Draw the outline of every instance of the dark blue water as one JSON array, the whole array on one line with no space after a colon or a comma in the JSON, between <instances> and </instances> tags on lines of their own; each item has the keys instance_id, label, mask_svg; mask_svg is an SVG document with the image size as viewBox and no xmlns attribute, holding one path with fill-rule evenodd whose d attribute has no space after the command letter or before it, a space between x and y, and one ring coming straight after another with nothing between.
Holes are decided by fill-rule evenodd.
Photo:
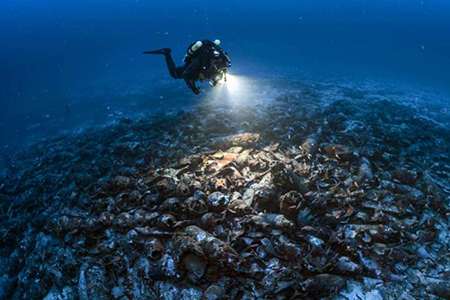
<instances>
[{"instance_id":1,"label":"dark blue water","mask_svg":"<svg viewBox=\"0 0 450 300\"><path fill-rule=\"evenodd\" d=\"M261 71L282 72L295 76L292 70L327 71L344 76L377 77L397 79L447 89L450 85L450 2L441 0L377 1L229 1L147 1L90 0L72 1L40 0L0 1L0 92L1 102L0 143L5 144L22 141L34 124L43 124L47 118L66 118L75 100L79 103L76 113L82 113L84 100L86 110L94 109L91 103L95 97L99 102L108 100L108 85L125 90L145 82L157 83L168 78L163 59L141 55L142 51L163 47L172 47L176 61L180 61L188 44L199 39L221 39L222 45L232 58L234 71L249 77ZM151 87L146 93L153 108L162 104L153 102ZM93 91L98 82L107 83L102 91ZM179 94L169 96L183 98L186 94L180 89ZM174 82L172 87L184 85L181 81ZM173 100L165 104L169 107L177 104Z\"/></svg>"}]
</instances>

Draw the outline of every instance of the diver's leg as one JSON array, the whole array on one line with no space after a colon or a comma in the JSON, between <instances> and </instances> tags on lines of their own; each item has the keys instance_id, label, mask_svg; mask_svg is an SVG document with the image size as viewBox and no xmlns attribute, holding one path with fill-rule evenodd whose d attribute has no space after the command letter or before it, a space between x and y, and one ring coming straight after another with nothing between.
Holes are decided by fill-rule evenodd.
<instances>
[{"instance_id":1,"label":"diver's leg","mask_svg":"<svg viewBox=\"0 0 450 300\"><path fill-rule=\"evenodd\" d=\"M174 62L170 53L170 52L165 54L165 58L168 69L171 76L176 79L181 78L183 77L181 75L183 71L183 67L179 67L177 68Z\"/></svg>"},{"instance_id":2,"label":"diver's leg","mask_svg":"<svg viewBox=\"0 0 450 300\"><path fill-rule=\"evenodd\" d=\"M171 49L169 48L163 48L163 49L152 51L147 51L143 53L146 54L163 54L165 57L166 62L170 75L174 78L182 78L182 73L184 68L180 67L177 68L172 58L171 53Z\"/></svg>"}]
</instances>

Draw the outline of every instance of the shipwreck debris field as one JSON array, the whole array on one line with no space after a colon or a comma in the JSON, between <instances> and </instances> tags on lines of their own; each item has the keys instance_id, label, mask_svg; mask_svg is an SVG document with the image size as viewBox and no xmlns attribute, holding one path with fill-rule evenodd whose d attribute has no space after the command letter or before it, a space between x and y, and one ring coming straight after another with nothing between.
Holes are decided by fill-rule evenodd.
<instances>
[{"instance_id":1,"label":"shipwreck debris field","mask_svg":"<svg viewBox=\"0 0 450 300\"><path fill-rule=\"evenodd\" d=\"M52 139L45 139L3 158L5 167L0 176L0 299L175 299L365 299L450 299L449 214L450 130L448 116L442 114L439 105L410 104L397 100L405 95L382 92L370 94L347 88L338 93L335 88L318 85L303 85L297 91L279 94L269 101L234 106L228 103L208 103L167 117L132 119L123 118L118 123Z\"/></svg>"}]
</instances>

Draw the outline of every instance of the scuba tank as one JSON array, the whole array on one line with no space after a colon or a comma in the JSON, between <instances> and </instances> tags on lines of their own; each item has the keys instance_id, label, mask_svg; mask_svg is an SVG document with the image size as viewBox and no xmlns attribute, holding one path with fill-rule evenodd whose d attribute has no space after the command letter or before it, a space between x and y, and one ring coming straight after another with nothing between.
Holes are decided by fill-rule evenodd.
<instances>
[{"instance_id":1,"label":"scuba tank","mask_svg":"<svg viewBox=\"0 0 450 300\"><path fill-rule=\"evenodd\" d=\"M199 81L207 80L210 84L215 86L222 83L226 81L226 76L227 68L231 67L231 61L227 54L223 50L219 45L222 43L217 39L212 42L208 40L193 42L188 48L185 56L183 62L187 64L190 63L195 56L200 54L203 60L202 65L202 70L199 74Z\"/></svg>"},{"instance_id":2,"label":"scuba tank","mask_svg":"<svg viewBox=\"0 0 450 300\"><path fill-rule=\"evenodd\" d=\"M198 41L190 45L183 59L183 62L187 62L188 59L192 58L192 57L196 51L198 51L203 45L204 44L200 41Z\"/></svg>"},{"instance_id":3,"label":"scuba tank","mask_svg":"<svg viewBox=\"0 0 450 300\"><path fill-rule=\"evenodd\" d=\"M218 47L215 49L223 50L218 46L221 44L220 40L217 39L213 41L215 42L208 41L210 40L198 41L193 43L189 46L185 55L183 59L183 62L187 62L189 60L188 59L192 58L197 51L206 44L206 46ZM205 50L208 51L208 50L209 49Z\"/></svg>"}]
</instances>

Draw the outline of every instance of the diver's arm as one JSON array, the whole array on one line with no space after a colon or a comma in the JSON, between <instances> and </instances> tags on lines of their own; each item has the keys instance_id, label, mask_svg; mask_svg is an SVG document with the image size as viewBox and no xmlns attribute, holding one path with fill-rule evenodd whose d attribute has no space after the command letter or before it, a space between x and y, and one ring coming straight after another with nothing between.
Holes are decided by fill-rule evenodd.
<instances>
[{"instance_id":1,"label":"diver's arm","mask_svg":"<svg viewBox=\"0 0 450 300\"><path fill-rule=\"evenodd\" d=\"M195 85L195 81L198 77L198 74L201 62L199 57L196 57L186 68L182 74L182 76L190 89L196 94L200 94L200 89Z\"/></svg>"},{"instance_id":2,"label":"diver's arm","mask_svg":"<svg viewBox=\"0 0 450 300\"><path fill-rule=\"evenodd\" d=\"M195 85L195 81L193 79L185 78L184 79L185 81L188 86L194 93L194 94L198 94L200 93L200 89Z\"/></svg>"}]
</instances>

